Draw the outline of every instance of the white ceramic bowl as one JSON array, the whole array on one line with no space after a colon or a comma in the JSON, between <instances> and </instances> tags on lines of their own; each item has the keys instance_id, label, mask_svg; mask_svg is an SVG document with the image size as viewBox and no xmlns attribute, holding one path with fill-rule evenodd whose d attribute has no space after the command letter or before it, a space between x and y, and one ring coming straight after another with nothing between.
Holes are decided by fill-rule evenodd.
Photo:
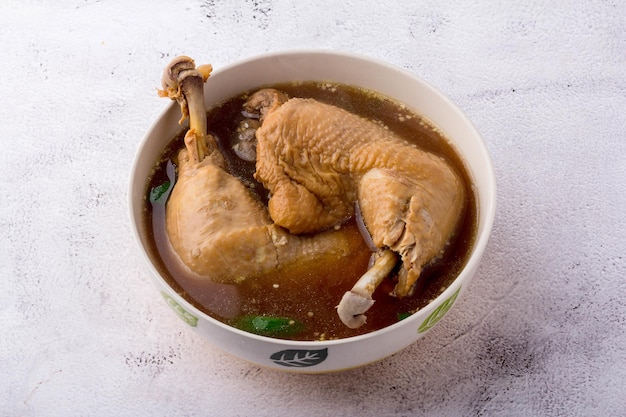
<instances>
[{"instance_id":1,"label":"white ceramic bowl","mask_svg":"<svg viewBox=\"0 0 626 417\"><path fill-rule=\"evenodd\" d=\"M142 218L147 180L160 153L171 138L182 129L178 124L181 109L174 103L170 104L153 124L139 147L132 169L129 194L131 225L142 255L154 280L164 299L185 322L214 345L245 360L273 369L310 373L336 371L364 365L381 359L399 351L419 339L438 322L467 288L483 254L491 231L495 213L495 178L491 161L481 137L462 111L441 93L409 72L366 57L330 51L313 50L272 53L249 59L221 68L217 68L206 83L206 102L209 106L247 90L268 84L301 80L332 81L360 86L393 97L427 118L440 128L461 154L468 168L477 192L478 218L477 236L467 264L453 283L432 302L408 318L386 328L363 335L343 339L326 341L290 341L251 334L226 325L201 312L175 292L160 274L148 255L148 239Z\"/></svg>"}]
</instances>

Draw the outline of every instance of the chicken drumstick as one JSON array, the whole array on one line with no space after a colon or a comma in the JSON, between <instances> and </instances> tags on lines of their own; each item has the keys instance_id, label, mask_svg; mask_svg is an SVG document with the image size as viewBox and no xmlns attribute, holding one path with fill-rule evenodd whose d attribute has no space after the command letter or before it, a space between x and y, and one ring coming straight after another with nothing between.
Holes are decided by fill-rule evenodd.
<instances>
[{"instance_id":1,"label":"chicken drumstick","mask_svg":"<svg viewBox=\"0 0 626 417\"><path fill-rule=\"evenodd\" d=\"M238 179L227 172L225 160L219 151L214 137L207 133L206 107L204 101L204 83L212 70L210 66L197 67L191 58L182 56L173 60L164 71L160 95L175 100L180 104L183 118L189 117L189 129L185 136L185 148L178 153L178 169L177 180L166 206L166 231L172 247L184 264L201 279L209 279L216 282L233 283L244 279L264 277L275 273L282 267L322 258L329 262L334 262L349 257L355 252L363 249L364 243L358 233L332 230L305 237L293 235L272 222L266 209Z\"/></svg>"}]
</instances>

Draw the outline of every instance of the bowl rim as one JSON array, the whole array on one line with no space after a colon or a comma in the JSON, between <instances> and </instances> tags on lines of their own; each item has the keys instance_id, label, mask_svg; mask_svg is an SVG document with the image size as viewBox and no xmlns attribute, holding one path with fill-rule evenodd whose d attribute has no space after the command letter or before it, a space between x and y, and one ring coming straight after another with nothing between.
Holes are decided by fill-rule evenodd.
<instances>
[{"instance_id":1,"label":"bowl rim","mask_svg":"<svg viewBox=\"0 0 626 417\"><path fill-rule=\"evenodd\" d=\"M490 238L496 213L496 196L497 192L493 162L483 138L466 114L445 94L417 75L404 68L367 55L328 49L305 48L279 50L253 55L225 65L213 70L212 77L223 72L257 61L280 57L317 56L330 56L336 59L347 58L357 61L364 61L392 72L399 72L415 80L432 93L438 96L454 112L470 131L469 135L477 137L478 141L474 150L480 153L480 157L487 164L482 167L486 172L487 183L484 188L488 189L486 204L478 204L476 216L484 218L467 262L459 274L445 290L418 311L405 319L380 329L363 334L336 339L322 340L295 340L275 338L244 331L222 322L197 308L170 286L154 265L143 244L137 226L134 210L129 210L131 227L142 256L150 271L153 279L157 279L161 285L167 289L169 294L174 300L196 316L229 332L264 343L269 343L286 347L306 348L322 344L329 346L348 344L379 337L387 333L396 331L399 327L407 327L421 317L425 317L460 289L464 291L468 286L462 284L466 275L473 274L479 263ZM150 124L137 149L131 165L131 174L129 183L128 198L129 208L134 207L133 190L137 168L142 152L148 145L147 139L151 136L156 124L174 107L179 107L175 102L170 102L157 115ZM467 169L473 174L468 165Z\"/></svg>"}]
</instances>

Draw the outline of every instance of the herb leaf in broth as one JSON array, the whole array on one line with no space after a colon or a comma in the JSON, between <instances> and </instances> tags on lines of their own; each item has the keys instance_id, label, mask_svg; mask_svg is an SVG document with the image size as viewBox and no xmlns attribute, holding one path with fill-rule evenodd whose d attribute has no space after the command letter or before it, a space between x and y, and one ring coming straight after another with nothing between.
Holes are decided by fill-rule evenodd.
<instances>
[{"instance_id":1,"label":"herb leaf in broth","mask_svg":"<svg viewBox=\"0 0 626 417\"><path fill-rule=\"evenodd\" d=\"M236 321L235 326L241 330L260 335L272 337L288 337L296 335L302 331L304 327L303 323L286 317L256 316L245 316Z\"/></svg>"},{"instance_id":2,"label":"herb leaf in broth","mask_svg":"<svg viewBox=\"0 0 626 417\"><path fill-rule=\"evenodd\" d=\"M170 187L171 184L170 181L165 181L165 182L152 188L149 194L149 201L153 204L165 204L166 200L169 195Z\"/></svg>"},{"instance_id":3,"label":"herb leaf in broth","mask_svg":"<svg viewBox=\"0 0 626 417\"><path fill-rule=\"evenodd\" d=\"M410 312L406 312L402 313L398 313L397 316L398 321L401 321L411 316L413 314Z\"/></svg>"}]
</instances>

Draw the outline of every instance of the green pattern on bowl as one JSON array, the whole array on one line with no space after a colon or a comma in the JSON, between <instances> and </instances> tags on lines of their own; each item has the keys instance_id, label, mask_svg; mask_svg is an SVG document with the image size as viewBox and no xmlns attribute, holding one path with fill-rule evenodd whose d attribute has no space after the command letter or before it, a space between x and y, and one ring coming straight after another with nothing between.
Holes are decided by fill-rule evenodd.
<instances>
[{"instance_id":1,"label":"green pattern on bowl","mask_svg":"<svg viewBox=\"0 0 626 417\"><path fill-rule=\"evenodd\" d=\"M182 320L192 327L197 327L198 318L185 310L181 305L165 292L161 292L162 296L163 296L167 303L176 313Z\"/></svg>"},{"instance_id":2,"label":"green pattern on bowl","mask_svg":"<svg viewBox=\"0 0 626 417\"><path fill-rule=\"evenodd\" d=\"M418 333L422 333L425 332L431 328L447 313L454 303L459 293L460 293L461 287L459 287L455 293L435 309L423 322L418 329Z\"/></svg>"}]
</instances>

